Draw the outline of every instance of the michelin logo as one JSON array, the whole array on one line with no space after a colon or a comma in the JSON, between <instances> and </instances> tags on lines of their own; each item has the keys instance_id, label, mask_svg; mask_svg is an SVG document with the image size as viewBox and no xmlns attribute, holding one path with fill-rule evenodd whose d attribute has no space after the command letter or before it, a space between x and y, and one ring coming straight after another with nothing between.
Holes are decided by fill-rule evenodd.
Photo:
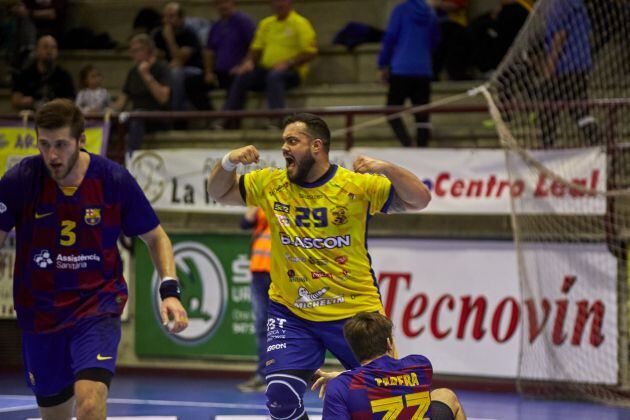
<instances>
[{"instance_id":1,"label":"michelin logo","mask_svg":"<svg viewBox=\"0 0 630 420\"><path fill-rule=\"evenodd\" d=\"M299 287L298 292L299 296L294 303L294 306L301 309L312 308L323 306L333 305L334 304L343 303L344 299L343 295L335 296L331 298L321 298L329 289L325 287L311 294L305 287Z\"/></svg>"},{"instance_id":2,"label":"michelin logo","mask_svg":"<svg viewBox=\"0 0 630 420\"><path fill-rule=\"evenodd\" d=\"M300 237L296 236L293 238L281 232L281 244L288 246L292 246L307 249L331 249L347 247L351 246L351 240L350 235L338 236L334 236L323 238Z\"/></svg>"}]
</instances>

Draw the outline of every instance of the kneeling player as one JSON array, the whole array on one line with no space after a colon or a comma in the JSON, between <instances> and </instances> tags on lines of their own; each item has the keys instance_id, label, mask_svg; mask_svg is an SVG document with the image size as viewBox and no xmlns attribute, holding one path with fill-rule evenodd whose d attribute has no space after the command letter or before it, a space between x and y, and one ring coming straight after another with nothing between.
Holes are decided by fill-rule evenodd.
<instances>
[{"instance_id":1,"label":"kneeling player","mask_svg":"<svg viewBox=\"0 0 630 420\"><path fill-rule=\"evenodd\" d=\"M419 355L411 355L401 359L395 359L392 335L392 322L382 314L361 312L348 320L344 327L344 336L362 366L343 372L333 372L329 373L318 371L320 378L312 387L326 386L323 415L323 419L418 419L429 418L433 420L465 420L466 416L456 396L451 390L443 388L430 391L432 375L432 366L426 357Z\"/></svg>"}]
</instances>

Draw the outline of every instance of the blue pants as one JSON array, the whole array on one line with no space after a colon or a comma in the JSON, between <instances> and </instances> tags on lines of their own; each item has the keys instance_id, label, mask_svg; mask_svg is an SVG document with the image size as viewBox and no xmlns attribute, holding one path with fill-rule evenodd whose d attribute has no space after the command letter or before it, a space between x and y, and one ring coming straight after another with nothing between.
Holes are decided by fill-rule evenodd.
<instances>
[{"instance_id":1,"label":"blue pants","mask_svg":"<svg viewBox=\"0 0 630 420\"><path fill-rule=\"evenodd\" d=\"M267 359L266 355L267 337L267 316L269 301L268 292L271 280L269 272L252 272L251 297L252 310L254 321L256 340L256 346L258 361L256 372L259 376L264 377L264 372L265 364Z\"/></svg>"},{"instance_id":2,"label":"blue pants","mask_svg":"<svg viewBox=\"0 0 630 420\"><path fill-rule=\"evenodd\" d=\"M300 78L298 73L292 69L285 71L268 70L261 67L255 67L253 71L235 77L231 87L225 104L224 109L229 110L240 110L244 108L247 90L262 91L266 92L268 107L270 109L278 109L285 108L285 91L300 84Z\"/></svg>"}]
</instances>

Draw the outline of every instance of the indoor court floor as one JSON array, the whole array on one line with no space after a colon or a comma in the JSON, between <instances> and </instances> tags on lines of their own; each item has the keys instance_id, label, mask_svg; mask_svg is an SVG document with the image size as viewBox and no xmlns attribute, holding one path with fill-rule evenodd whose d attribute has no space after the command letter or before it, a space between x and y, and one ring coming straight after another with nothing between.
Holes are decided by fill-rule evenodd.
<instances>
[{"instance_id":1,"label":"indoor court floor","mask_svg":"<svg viewBox=\"0 0 630 420\"><path fill-rule=\"evenodd\" d=\"M112 383L108 405L108 418L154 420L196 419L219 420L252 420L267 419L264 395L260 393L240 393L235 386L242 380L234 379L217 379L163 376L155 374L119 373ZM456 390L470 420L553 420L560 419L583 420L630 420L630 409L578 402L538 400L527 399L513 393L494 393L463 391ZM39 418L35 402L20 373L0 373L0 420ZM320 419L322 410L322 403L314 392L308 392L305 400L310 419Z\"/></svg>"}]
</instances>

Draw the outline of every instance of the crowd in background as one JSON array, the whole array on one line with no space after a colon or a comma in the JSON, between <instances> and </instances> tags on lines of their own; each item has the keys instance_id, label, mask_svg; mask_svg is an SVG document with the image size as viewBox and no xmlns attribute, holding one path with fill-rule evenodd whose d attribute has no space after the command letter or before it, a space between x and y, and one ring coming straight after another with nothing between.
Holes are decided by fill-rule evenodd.
<instances>
[{"instance_id":1,"label":"crowd in background","mask_svg":"<svg viewBox=\"0 0 630 420\"><path fill-rule=\"evenodd\" d=\"M226 92L224 110L244 109L248 90L264 92L269 109L285 108L285 92L303 84L318 50L315 30L307 17L296 11L292 0L270 0L272 14L258 22L239 10L235 0L211 0L216 16L212 22L204 17L188 17L179 3L167 3L160 12L150 8L139 10L133 23L134 32L128 46L133 65L114 102L103 85L103 75L97 67L87 66L81 70L78 94L71 76L58 62L58 48L108 48L117 46L106 34L96 34L88 28L65 29L68 2L64 0L15 0L6 5L3 38L11 74L11 103L15 110L36 109L47 101L58 97L73 98L84 112L101 112L105 110L212 110L210 91L220 88ZM496 68L527 16L531 0L497 0L497 9L468 23L468 0L404 0L393 12L386 32L358 24L383 37L383 46L378 62L380 80L389 86L387 105L402 105L408 96L415 105L429 102L431 82L439 79L466 80L487 74ZM417 140L413 141L399 119L391 123L394 132L404 146L426 146L431 131L427 115L416 114ZM144 132L169 128L186 128L186 123L153 122L130 128L129 147L137 148ZM239 121L232 119L212 122L213 128L234 129L241 127ZM278 127L278 121L270 121L270 127ZM374 40L359 36L359 42Z\"/></svg>"}]
</instances>

